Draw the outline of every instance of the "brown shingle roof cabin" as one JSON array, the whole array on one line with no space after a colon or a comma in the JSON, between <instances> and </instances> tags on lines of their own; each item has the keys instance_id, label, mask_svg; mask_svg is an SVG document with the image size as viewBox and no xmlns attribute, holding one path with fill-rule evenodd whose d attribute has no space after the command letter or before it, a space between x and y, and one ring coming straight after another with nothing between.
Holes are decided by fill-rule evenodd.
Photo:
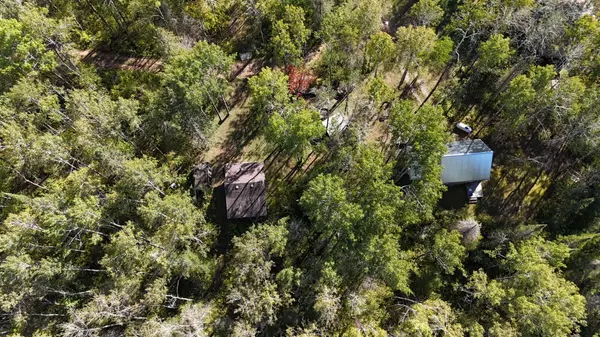
<instances>
[{"instance_id":1,"label":"brown shingle roof cabin","mask_svg":"<svg viewBox=\"0 0 600 337\"><path fill-rule=\"evenodd\" d=\"M248 162L246 163L230 163L225 166L225 180L224 184L227 212L227 219L233 219L267 216L266 199L266 185L264 171L264 164L259 162Z\"/></svg>"}]
</instances>

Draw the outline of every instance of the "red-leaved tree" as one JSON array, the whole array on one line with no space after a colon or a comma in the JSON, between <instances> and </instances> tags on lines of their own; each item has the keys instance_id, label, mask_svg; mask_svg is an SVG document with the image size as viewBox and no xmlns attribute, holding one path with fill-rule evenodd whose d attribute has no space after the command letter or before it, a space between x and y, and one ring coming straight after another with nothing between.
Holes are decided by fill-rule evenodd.
<instances>
[{"instance_id":1,"label":"red-leaved tree","mask_svg":"<svg viewBox=\"0 0 600 337\"><path fill-rule=\"evenodd\" d=\"M289 79L289 90L292 95L299 96L306 92L316 79L316 76L314 75L308 70L302 67L298 68L292 65L287 65L286 69Z\"/></svg>"}]
</instances>

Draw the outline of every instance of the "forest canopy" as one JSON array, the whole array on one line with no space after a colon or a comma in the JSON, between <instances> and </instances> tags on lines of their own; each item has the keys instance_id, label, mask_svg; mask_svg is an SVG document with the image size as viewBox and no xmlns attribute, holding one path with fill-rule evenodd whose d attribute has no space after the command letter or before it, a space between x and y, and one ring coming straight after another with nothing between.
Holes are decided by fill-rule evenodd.
<instances>
[{"instance_id":1,"label":"forest canopy","mask_svg":"<svg viewBox=\"0 0 600 337\"><path fill-rule=\"evenodd\" d=\"M45 337L142 336L269 336L542 337L600 337L600 22L600 3L595 0L155 0L0 0L0 335ZM264 214L236 219L229 215L228 163L260 162ZM457 184L445 182L443 159L453 141L473 144L480 139L493 162L488 179Z\"/></svg>"}]
</instances>

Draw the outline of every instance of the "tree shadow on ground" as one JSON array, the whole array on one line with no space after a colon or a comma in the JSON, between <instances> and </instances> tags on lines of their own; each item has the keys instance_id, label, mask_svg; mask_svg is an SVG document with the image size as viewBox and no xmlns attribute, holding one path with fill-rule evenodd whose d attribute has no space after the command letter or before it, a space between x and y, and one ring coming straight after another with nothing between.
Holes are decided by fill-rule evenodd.
<instances>
[{"instance_id":1,"label":"tree shadow on ground","mask_svg":"<svg viewBox=\"0 0 600 337\"><path fill-rule=\"evenodd\" d=\"M406 26L411 23L411 19L408 15L409 11L412 6L418 2L418 0L409 0L399 6L396 10L392 18L390 19L389 24L388 32L392 35L396 32L398 28L402 26Z\"/></svg>"},{"instance_id":2,"label":"tree shadow on ground","mask_svg":"<svg viewBox=\"0 0 600 337\"><path fill-rule=\"evenodd\" d=\"M234 237L238 237L242 235L254 225L264 221L265 217L238 219L228 219L227 214L225 190L224 185L222 184L214 188L206 213L206 219L216 227L218 234L216 239L216 243L213 247L212 252L213 256L223 256L218 265L211 283L206 292L205 297L214 298L218 294L217 290L222 288L225 273L227 264L226 261L228 258L227 253L232 249L232 241Z\"/></svg>"},{"instance_id":3,"label":"tree shadow on ground","mask_svg":"<svg viewBox=\"0 0 600 337\"><path fill-rule=\"evenodd\" d=\"M449 210L457 210L461 209L467 205L468 201L466 187L463 183L458 185L448 186L446 191L442 195L439 201L439 206L444 209Z\"/></svg>"},{"instance_id":4,"label":"tree shadow on ground","mask_svg":"<svg viewBox=\"0 0 600 337\"><path fill-rule=\"evenodd\" d=\"M262 68L266 65L266 60L261 58L253 59L250 60L237 62L233 65L232 70L229 76L231 81L238 79L246 79L259 73Z\"/></svg>"},{"instance_id":5,"label":"tree shadow on ground","mask_svg":"<svg viewBox=\"0 0 600 337\"><path fill-rule=\"evenodd\" d=\"M212 162L214 169L214 181L221 182L224 178L224 168L226 164L235 161L239 159L245 147L258 135L259 127L250 110L240 111L240 115L236 119L231 121L225 140L221 144L222 151ZM232 108L233 107L245 104L248 96L245 92L247 91L247 82L236 88L230 100Z\"/></svg>"},{"instance_id":6,"label":"tree shadow on ground","mask_svg":"<svg viewBox=\"0 0 600 337\"><path fill-rule=\"evenodd\" d=\"M84 51L80 52L80 56L83 62L94 64L97 67L105 69L139 70L144 71L157 72L161 71L163 67L163 63L161 59L157 59L145 57L140 57L132 55L125 55L95 50L90 51Z\"/></svg>"},{"instance_id":7,"label":"tree shadow on ground","mask_svg":"<svg viewBox=\"0 0 600 337\"><path fill-rule=\"evenodd\" d=\"M484 188L484 197L478 208L481 211L493 216L507 220L512 219L520 219L524 220L533 218L536 213L536 208L539 200L545 196L543 192L530 194L539 182L541 172L531 168L526 168L522 166L513 166L507 163L501 170L494 170L489 183Z\"/></svg>"},{"instance_id":8,"label":"tree shadow on ground","mask_svg":"<svg viewBox=\"0 0 600 337\"><path fill-rule=\"evenodd\" d=\"M264 221L263 217L254 218L232 219L227 219L227 211L224 185L222 184L213 189L213 193L208 206L206 214L207 220L218 228L218 232L217 243L215 247L216 252L220 254L224 254L230 249L231 241L234 236L240 236L255 224Z\"/></svg>"}]
</instances>

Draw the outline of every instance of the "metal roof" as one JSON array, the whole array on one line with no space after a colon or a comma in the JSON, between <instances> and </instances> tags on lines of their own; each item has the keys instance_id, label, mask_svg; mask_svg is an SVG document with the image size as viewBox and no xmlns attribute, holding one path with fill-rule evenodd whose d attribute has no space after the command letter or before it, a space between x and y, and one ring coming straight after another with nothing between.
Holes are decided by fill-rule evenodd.
<instances>
[{"instance_id":1,"label":"metal roof","mask_svg":"<svg viewBox=\"0 0 600 337\"><path fill-rule=\"evenodd\" d=\"M486 180L490 179L493 156L493 151L480 139L469 140L453 142L448 144L448 152L442 157L442 182L445 184L452 184L465 183Z\"/></svg>"},{"instance_id":2,"label":"metal roof","mask_svg":"<svg viewBox=\"0 0 600 337\"><path fill-rule=\"evenodd\" d=\"M469 140L455 141L447 144L448 150L447 155L461 155L477 153L488 152L494 152L480 139L475 139L473 140Z\"/></svg>"},{"instance_id":3,"label":"metal roof","mask_svg":"<svg viewBox=\"0 0 600 337\"><path fill-rule=\"evenodd\" d=\"M266 185L264 171L264 164L259 162L250 162L246 163L230 163L225 166L225 181L224 185L226 197L227 217L230 219L266 216L267 212L266 205Z\"/></svg>"}]
</instances>

